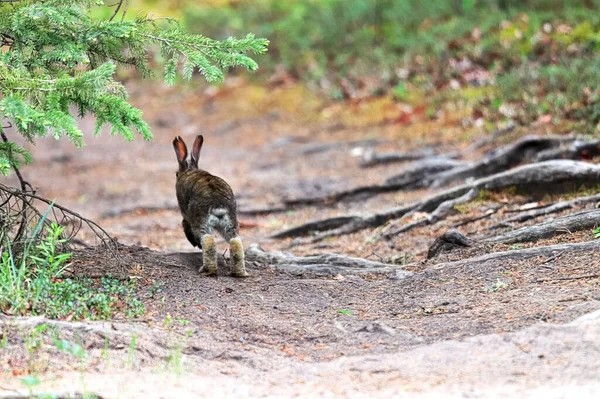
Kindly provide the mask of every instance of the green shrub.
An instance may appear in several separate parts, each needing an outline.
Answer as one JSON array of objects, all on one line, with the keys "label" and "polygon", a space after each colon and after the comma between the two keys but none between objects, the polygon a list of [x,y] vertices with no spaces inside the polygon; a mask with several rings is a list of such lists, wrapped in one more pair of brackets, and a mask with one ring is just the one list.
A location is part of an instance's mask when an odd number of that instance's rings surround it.
[{"label": "green shrub", "polygon": [[[218,7],[200,6],[190,2],[184,13],[184,23],[193,31],[201,31],[219,39],[249,31],[271,39],[271,49],[264,64],[269,69],[280,63],[296,74],[309,78],[322,77],[328,70],[343,75],[361,67],[368,72],[375,65],[379,73],[389,73],[400,63],[416,56],[432,59],[450,55],[470,55],[476,59],[492,59],[498,51],[512,55],[530,54],[534,49],[531,43],[535,35],[546,21],[588,22],[596,26],[600,20],[600,15],[594,14],[587,6],[597,9],[597,1],[503,0],[464,0],[460,1],[382,0],[312,0],[292,1],[261,0],[241,2]],[[481,41],[471,41],[471,34],[477,26],[481,31]],[[502,27],[501,22],[514,20],[515,23]],[[501,42],[508,46],[502,48]]]},{"label": "green shrub", "polygon": [[[571,120],[579,128],[585,131],[594,131],[600,122],[600,59],[594,56],[580,56],[576,58],[562,58],[554,64],[542,65],[534,65],[527,63],[498,77],[497,88],[495,99],[511,106],[511,118],[523,124],[529,124],[535,121],[541,116],[547,114],[567,120]],[[492,113],[494,117],[501,118],[507,116],[498,111]]]},{"label": "green shrub", "polygon": [[[294,1],[260,0],[231,2],[212,7],[190,2],[184,12],[184,22],[190,30],[204,32],[216,38],[223,38],[251,31],[270,39],[270,50],[262,62],[262,77],[270,76],[279,65],[317,91],[325,92],[330,98],[341,99],[359,90],[361,96],[390,93],[396,101],[406,101],[414,89],[427,95],[430,107],[439,108],[440,104],[461,96],[462,91],[454,93],[449,84],[454,79],[463,86],[495,84],[496,90],[492,96],[487,91],[468,101],[485,111],[490,121],[512,118],[521,123],[530,123],[546,113],[559,118],[584,121],[578,125],[585,131],[592,131],[600,120],[600,107],[597,102],[598,64],[594,55],[600,48],[600,0],[466,0],[432,1],[410,0],[298,0]],[[476,69],[491,76],[487,81],[470,81],[455,64],[465,59]],[[514,109],[514,115],[502,114],[508,109]]]},{"label": "green shrub", "polygon": [[39,224],[34,236],[22,251],[15,254],[9,240],[5,237],[2,246],[2,254],[0,260],[0,311],[10,314],[23,314],[44,315],[50,318],[63,318],[68,316],[74,319],[110,319],[117,315],[136,317],[144,314],[144,304],[137,298],[135,281],[124,282],[110,277],[101,278],[99,282],[90,279],[68,278],[63,275],[72,254],[65,252],[66,239],[61,238],[63,228],[55,224],[46,227],[46,236],[36,243],[36,237],[40,232],[44,219]]}]

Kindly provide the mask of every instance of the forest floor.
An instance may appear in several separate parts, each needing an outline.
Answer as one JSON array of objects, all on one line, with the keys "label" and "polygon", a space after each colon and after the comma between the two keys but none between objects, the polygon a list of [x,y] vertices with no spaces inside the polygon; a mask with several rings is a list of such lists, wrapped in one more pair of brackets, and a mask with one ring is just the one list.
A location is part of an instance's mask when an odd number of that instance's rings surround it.
[{"label": "forest floor", "polygon": [[[119,256],[93,249],[76,250],[71,272],[82,275],[107,275],[137,279],[147,311],[139,321],[76,322],[2,316],[1,332],[6,338],[0,359],[6,373],[0,378],[0,398],[17,397],[27,390],[22,378],[34,374],[39,380],[32,392],[95,394],[100,398],[267,397],[503,397],[599,397],[600,384],[600,242],[594,241],[593,228],[550,226],[551,234],[510,241],[492,239],[527,226],[542,225],[582,212],[594,219],[597,200],[581,201],[559,211],[517,222],[509,218],[558,203],[596,194],[597,184],[550,185],[528,192],[512,185],[499,190],[480,189],[471,199],[455,203],[437,220],[426,219],[434,209],[420,209],[348,233],[319,237],[319,232],[276,240],[270,236],[310,221],[352,215],[365,216],[420,201],[447,189],[491,174],[467,177],[440,188],[427,186],[333,199],[335,194],[361,186],[382,184],[389,178],[418,165],[421,160],[364,165],[370,154],[388,153],[453,155],[457,162],[472,163],[531,133],[543,137],[556,133],[551,125],[522,126],[497,137],[474,128],[470,113],[448,108],[433,121],[418,108],[377,99],[355,104],[324,104],[298,87],[267,90],[246,85],[224,90],[213,98],[198,91],[129,85],[133,103],[143,110],[154,131],[154,141],[126,143],[107,134],[91,137],[91,121],[83,120],[87,147],[77,151],[68,141],[41,140],[32,150],[36,162],[23,172],[39,194],[95,220],[120,241]],[[300,257],[332,253],[371,260],[375,268],[362,271],[337,265],[329,271],[294,268],[248,255],[249,279],[234,279],[223,271],[218,278],[200,277],[196,271],[202,255],[185,240],[174,191],[176,162],[171,142],[176,134],[191,142],[197,133],[206,137],[199,166],[229,181],[238,199],[242,239],[247,247],[256,242],[264,251],[284,251]],[[428,250],[436,239],[454,227],[477,243],[427,259]],[[67,341],[78,342],[86,352],[79,357],[58,348],[40,326],[48,325]],[[81,240],[94,240],[82,233]],[[414,228],[401,230],[416,221]]]}]

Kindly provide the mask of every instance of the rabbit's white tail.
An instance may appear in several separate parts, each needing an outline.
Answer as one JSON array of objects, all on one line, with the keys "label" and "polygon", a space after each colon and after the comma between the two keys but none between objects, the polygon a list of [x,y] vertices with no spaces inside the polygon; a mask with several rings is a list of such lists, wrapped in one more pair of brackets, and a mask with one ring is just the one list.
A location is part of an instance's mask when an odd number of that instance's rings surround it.
[{"label": "rabbit's white tail", "polygon": [[[207,221],[207,223],[210,229],[215,229],[220,232],[228,231],[233,225],[231,218],[227,209],[225,208],[214,208],[210,210],[210,212]],[[224,237],[229,241],[230,237]]]},{"label": "rabbit's white tail", "polygon": [[213,215],[219,217],[221,217],[227,214],[228,212],[226,208],[214,208],[209,212]]}]

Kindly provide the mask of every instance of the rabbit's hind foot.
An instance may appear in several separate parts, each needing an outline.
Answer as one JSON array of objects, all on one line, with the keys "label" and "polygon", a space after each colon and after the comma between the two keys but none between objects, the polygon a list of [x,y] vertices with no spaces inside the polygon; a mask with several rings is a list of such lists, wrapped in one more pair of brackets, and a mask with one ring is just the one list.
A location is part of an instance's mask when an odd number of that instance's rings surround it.
[{"label": "rabbit's hind foot", "polygon": [[245,268],[244,253],[242,241],[239,237],[235,237],[230,240],[230,250],[231,260],[233,268],[232,276],[237,277],[247,277],[251,275],[246,272]]},{"label": "rabbit's hind foot", "polygon": [[218,268],[217,259],[217,250],[214,237],[209,234],[202,236],[203,263],[202,267],[198,271],[201,275],[216,276]]}]

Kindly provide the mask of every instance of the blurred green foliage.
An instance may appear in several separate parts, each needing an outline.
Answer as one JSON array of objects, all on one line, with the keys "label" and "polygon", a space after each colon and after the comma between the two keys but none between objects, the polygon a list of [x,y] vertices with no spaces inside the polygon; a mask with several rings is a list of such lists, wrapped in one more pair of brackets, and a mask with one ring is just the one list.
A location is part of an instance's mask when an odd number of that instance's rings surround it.
[{"label": "blurred green foliage", "polygon": [[[532,34],[539,31],[545,21],[586,22],[589,29],[597,28],[600,21],[600,15],[591,11],[597,9],[598,1],[536,0],[451,0],[445,1],[397,0],[315,0],[291,1],[259,0],[234,2],[210,7],[189,3],[184,10],[184,21],[188,28],[212,37],[221,38],[248,32],[271,39],[272,46],[266,58],[273,65],[280,63],[300,76],[308,78],[319,77],[331,69],[337,74],[344,74],[360,64],[370,69],[374,66],[385,70],[418,55],[429,59],[468,53],[491,60],[503,43],[512,45],[500,51],[506,55],[528,55],[534,50]],[[513,25],[503,27],[501,22],[514,20],[522,13],[526,13],[527,19],[517,19]],[[468,40],[476,27],[481,31],[481,41]],[[585,30],[582,36],[587,37]]]},{"label": "blurred green foliage", "polygon": [[[600,121],[600,59],[595,57],[568,58],[564,57],[554,64],[534,66],[530,63],[526,63],[498,77],[496,94],[494,98],[505,104],[512,104],[511,108],[503,113],[522,124],[526,125],[534,122],[544,114],[562,119],[574,121],[576,127],[586,132],[598,131],[598,125]],[[497,112],[496,116],[502,116],[502,112]],[[501,111],[498,105],[494,109]]]},{"label": "blurred green foliage", "polygon": [[404,101],[410,92],[417,90],[432,98],[457,86],[494,85],[494,91],[485,91],[477,100],[488,120],[514,119],[527,124],[546,114],[576,120],[585,130],[593,130],[600,121],[600,75],[596,55],[600,45],[600,0],[349,0],[208,0],[203,3],[181,1],[175,6],[181,8],[183,20],[188,29],[219,39],[251,32],[271,41],[269,52],[261,60],[261,77],[270,77],[283,70],[294,78],[303,80],[312,88],[335,98],[352,96],[352,90],[361,91],[359,97],[389,93],[398,101]]}]

